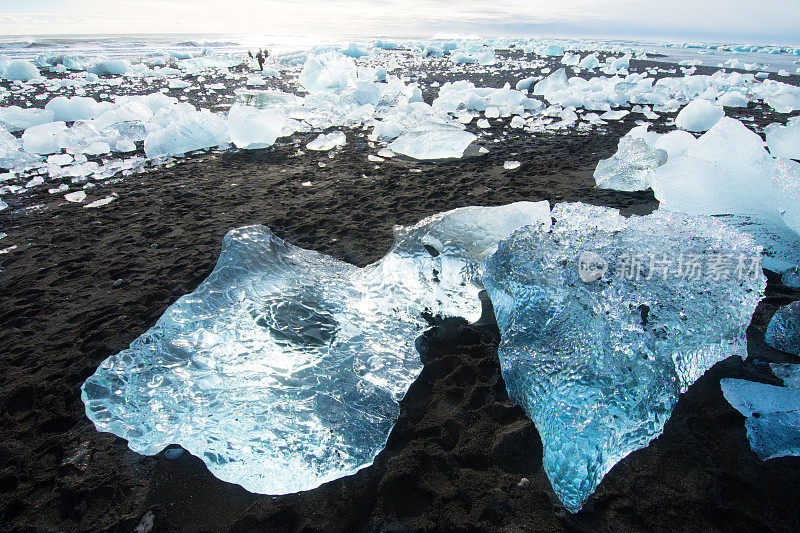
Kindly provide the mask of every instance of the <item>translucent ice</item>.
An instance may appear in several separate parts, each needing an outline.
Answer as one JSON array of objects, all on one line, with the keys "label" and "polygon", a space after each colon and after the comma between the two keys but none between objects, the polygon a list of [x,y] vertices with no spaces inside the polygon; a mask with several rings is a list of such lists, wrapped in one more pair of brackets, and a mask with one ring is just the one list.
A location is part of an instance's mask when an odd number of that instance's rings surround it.
[{"label": "translucent ice", "polygon": [[116,76],[125,74],[131,67],[130,61],[122,59],[112,60],[102,61],[97,63],[89,69],[91,72],[100,76]]},{"label": "translucent ice", "polygon": [[667,162],[668,154],[666,150],[652,147],[642,138],[627,135],[620,139],[617,152],[610,158],[600,161],[595,169],[594,176],[597,187],[628,191],[647,190],[650,186],[650,177],[655,169]]},{"label": "translucent ice", "polygon": [[37,67],[31,62],[24,60],[13,60],[8,63],[3,70],[2,75],[6,79],[11,80],[28,81],[32,79],[38,78],[41,76]]},{"label": "translucent ice", "polygon": [[108,105],[101,104],[92,98],[76,96],[69,98],[63,96],[59,96],[52,99],[45,105],[45,109],[54,112],[53,120],[57,121],[72,122],[83,119],[91,119],[96,117],[108,108]]},{"label": "translucent ice", "polygon": [[793,117],[787,121],[786,126],[776,123],[771,124],[765,128],[766,141],[771,154],[776,157],[784,157],[794,159],[800,159],[800,117]]},{"label": "translucent ice", "polygon": [[394,246],[382,260],[362,268],[284,242],[262,226],[249,226],[228,232],[215,270],[194,292],[176,301],[153,326],[127,349],[106,360],[81,388],[87,414],[99,429],[126,438],[132,451],[153,455],[174,442],[203,460],[215,475],[254,492],[278,494],[307,490],[368,466],[383,447],[398,415],[398,403],[423,367],[414,346],[416,337],[427,327],[422,312],[459,315],[475,321],[480,315],[480,262],[495,249],[498,241],[525,224],[550,224],[548,202],[523,202],[495,208],[470,207],[435,215],[409,227],[396,227]]},{"label": "translucent ice", "polygon": [[54,111],[34,108],[22,108],[18,106],[9,106],[7,107],[0,107],[0,126],[11,132],[21,131],[30,127],[54,121]]},{"label": "translucent ice", "polygon": [[[543,466],[557,494],[569,511],[577,512],[604,476],[621,459],[659,436],[681,393],[715,363],[734,354],[745,355],[745,331],[766,284],[758,260],[759,249],[750,236],[711,218],[659,211],[649,216],[624,218],[617,210],[580,204],[558,204],[553,210],[553,228],[524,227],[500,243],[498,251],[487,260],[483,280],[493,304],[502,339],[499,351],[502,372],[511,398],[522,406],[533,419],[544,446]],[[718,257],[746,258],[747,273],[717,276],[701,263],[698,277],[695,267],[685,270],[692,259]]]},{"label": "translucent ice", "polygon": [[259,109],[244,105],[236,104],[229,110],[228,124],[231,140],[238,148],[260,148],[271,146],[281,134],[286,119],[281,113],[268,109]]},{"label": "translucent ice", "polygon": [[401,135],[387,146],[395,153],[403,154],[412,158],[422,160],[456,158],[462,157],[468,146],[477,139],[476,135],[458,128],[442,126],[442,127],[429,128],[410,131]]},{"label": "translucent ice", "polygon": [[771,365],[775,374],[783,380],[786,387],[782,387],[739,379],[725,378],[719,382],[725,399],[746,418],[745,427],[751,448],[762,461],[783,456],[800,456],[800,392],[797,388],[797,365]]},{"label": "translucent ice", "polygon": [[328,91],[338,93],[342,92],[356,76],[357,69],[353,60],[336,52],[326,52],[321,54],[309,56],[300,73],[299,82],[305,89],[311,93]]},{"label": "translucent ice", "polygon": [[708,130],[725,115],[723,108],[705,99],[699,98],[694,100],[684,107],[678,114],[675,122],[677,127],[688,131],[703,132]]},{"label": "translucent ice", "polygon": [[768,324],[765,335],[765,340],[768,345],[778,350],[795,355],[800,356],[800,301],[796,301],[788,305],[779,308]]},{"label": "translucent ice", "polygon": [[145,153],[148,158],[181,155],[191,151],[223,145],[229,142],[227,125],[224,119],[206,110],[197,112],[182,113],[171,117],[168,125],[161,129],[149,132],[144,142]]},{"label": "translucent ice", "polygon": [[35,126],[26,129],[22,136],[23,148],[28,152],[32,154],[52,154],[60,151],[59,136],[68,130],[64,122],[51,122]]}]

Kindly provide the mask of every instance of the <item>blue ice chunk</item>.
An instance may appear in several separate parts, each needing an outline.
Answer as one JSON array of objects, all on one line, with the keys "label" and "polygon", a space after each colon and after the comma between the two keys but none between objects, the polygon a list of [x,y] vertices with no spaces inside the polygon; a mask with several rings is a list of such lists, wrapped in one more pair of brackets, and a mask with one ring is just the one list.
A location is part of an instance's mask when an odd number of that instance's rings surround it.
[{"label": "blue ice chunk", "polygon": [[[760,249],[751,237],[714,219],[657,210],[653,215],[624,218],[617,210],[580,204],[558,204],[553,211],[554,224],[550,230],[531,227],[522,228],[500,243],[497,252],[487,260],[483,281],[493,304],[502,339],[499,349],[501,368],[511,398],[527,411],[541,435],[544,450],[543,465],[557,495],[569,511],[577,512],[605,475],[620,460],[659,436],[681,393],[715,363],[732,355],[746,355],[745,332],[766,285],[759,261]],[[734,258],[728,270],[708,268],[717,260],[741,257],[754,268],[739,278]],[[678,269],[700,264],[687,271]]]},{"label": "blue ice chunk", "polygon": [[788,305],[779,308],[770,321],[766,330],[765,336],[765,340],[768,345],[778,350],[795,355],[800,356],[800,301],[796,301]]}]

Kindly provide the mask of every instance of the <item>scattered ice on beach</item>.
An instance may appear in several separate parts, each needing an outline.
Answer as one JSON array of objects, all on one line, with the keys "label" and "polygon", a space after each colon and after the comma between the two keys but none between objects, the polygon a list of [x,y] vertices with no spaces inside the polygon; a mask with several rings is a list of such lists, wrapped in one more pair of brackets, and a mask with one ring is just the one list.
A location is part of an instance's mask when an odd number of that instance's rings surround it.
[{"label": "scattered ice on beach", "polygon": [[800,456],[800,390],[798,390],[798,365],[785,365],[771,364],[772,369],[776,376],[782,379],[786,386],[782,387],[740,379],[724,378],[719,382],[725,399],[738,411],[746,417],[745,425],[747,436],[752,450],[762,461],[778,457],[789,456]]},{"label": "scattered ice on beach", "polygon": [[[687,277],[666,266],[668,257],[719,254],[759,258],[753,238],[716,220],[660,211],[648,216],[623,218],[617,210],[580,204],[559,204],[552,210],[553,228],[524,227],[500,243],[497,252],[486,261],[483,281],[493,304],[502,339],[499,351],[502,372],[511,398],[531,416],[544,444],[543,466],[558,496],[570,512],[577,512],[607,472],[623,458],[659,436],[681,393],[715,363],[732,355],[746,356],[745,331],[766,284],[760,267],[742,278]],[[602,260],[591,262],[599,275],[584,283],[580,277],[587,252],[599,255]],[[651,255],[662,260],[654,266],[645,259]]]},{"label": "scattered ice on beach", "polygon": [[677,127],[688,131],[699,132],[704,132],[708,130],[722,118],[725,114],[723,108],[705,99],[699,98],[694,100],[684,107],[678,114],[675,121]]},{"label": "scattered ice on beach", "polygon": [[521,164],[521,162],[517,161],[505,161],[504,164],[504,169],[509,170],[514,170],[520,168]]},{"label": "scattered ice on beach", "polygon": [[300,84],[310,93],[330,91],[338,94],[348,87],[351,79],[356,77],[357,68],[353,60],[336,52],[326,52],[318,55],[310,55],[304,65],[299,77]]},{"label": "scattered ice on beach", "polygon": [[338,131],[337,131],[326,134],[321,134],[306,145],[307,150],[320,151],[327,151],[337,147],[345,146],[346,142],[346,136],[344,132]]},{"label": "scattered ice on beach", "polygon": [[477,139],[475,134],[453,127],[437,127],[426,129],[414,130],[401,135],[387,146],[391,151],[398,154],[402,154],[415,159],[424,160],[458,158],[462,157],[467,147]]},{"label": "scattered ice on beach", "polygon": [[60,151],[59,136],[68,130],[64,122],[51,122],[49,123],[33,126],[25,130],[22,136],[23,147],[28,153],[41,155],[52,154]]},{"label": "scattered ice on beach", "polygon": [[87,196],[86,192],[81,190],[82,191],[77,191],[65,194],[64,197],[67,201],[74,203],[81,203],[85,200]]},{"label": "scattered ice on beach", "polygon": [[793,355],[800,356],[800,301],[796,301],[778,309],[770,321],[766,330],[765,337],[766,343],[773,348]]},{"label": "scattered ice on beach", "polygon": [[132,450],[152,456],[174,442],[204,461],[214,475],[257,493],[281,494],[307,490],[370,465],[386,441],[399,413],[398,404],[423,367],[415,348],[415,338],[428,326],[422,312],[476,320],[481,316],[480,289],[481,261],[495,250],[498,241],[520,227],[531,224],[550,226],[548,202],[522,202],[500,207],[469,207],[435,215],[412,226],[395,228],[395,242],[388,255],[363,269],[284,242],[263,226],[247,226],[227,233],[215,271],[192,293],[178,299],[150,329],[120,353],[107,359],[83,385],[82,395],[87,415],[100,431],[109,431],[127,440]]}]

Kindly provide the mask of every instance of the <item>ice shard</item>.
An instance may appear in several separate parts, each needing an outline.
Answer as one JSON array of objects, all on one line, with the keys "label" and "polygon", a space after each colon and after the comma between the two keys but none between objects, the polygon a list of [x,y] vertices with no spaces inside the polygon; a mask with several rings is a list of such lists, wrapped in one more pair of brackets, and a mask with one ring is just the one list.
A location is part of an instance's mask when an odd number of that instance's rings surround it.
[{"label": "ice shard", "polygon": [[788,305],[779,308],[770,321],[765,333],[765,340],[768,345],[778,350],[798,356],[800,356],[800,301],[795,301]]},{"label": "ice shard", "polygon": [[800,365],[790,364],[771,364],[772,372],[784,382],[784,387],[738,379],[726,378],[721,380],[720,385],[725,399],[746,418],[745,424],[746,432],[752,450],[762,460],[786,456],[800,456],[800,386]]},{"label": "ice shard", "polygon": [[395,244],[382,260],[362,268],[284,242],[264,226],[249,226],[230,231],[224,238],[221,255],[212,273],[195,291],[172,304],[154,326],[123,351],[107,359],[83,385],[82,395],[87,415],[100,431],[111,432],[127,440],[132,451],[153,455],[174,442],[203,460],[214,475],[254,492],[278,494],[307,490],[370,465],[383,447],[399,413],[398,404],[422,368],[414,340],[426,327],[423,312],[464,317],[472,321],[480,317],[480,265],[502,239],[524,224],[551,224],[548,202],[521,202],[499,207],[468,207],[432,216],[415,225],[395,228]]},{"label": "ice shard", "polygon": [[623,218],[617,210],[580,204],[560,204],[554,207],[552,228],[524,227],[505,239],[487,261],[483,281],[493,304],[502,339],[499,349],[501,368],[511,398],[528,412],[541,436],[544,448],[543,465],[556,493],[569,511],[577,512],[608,471],[620,460],[659,436],[681,393],[715,363],[732,355],[746,355],[745,331],[766,284],[760,265],[760,250],[751,237],[712,218],[660,211],[647,216]]}]

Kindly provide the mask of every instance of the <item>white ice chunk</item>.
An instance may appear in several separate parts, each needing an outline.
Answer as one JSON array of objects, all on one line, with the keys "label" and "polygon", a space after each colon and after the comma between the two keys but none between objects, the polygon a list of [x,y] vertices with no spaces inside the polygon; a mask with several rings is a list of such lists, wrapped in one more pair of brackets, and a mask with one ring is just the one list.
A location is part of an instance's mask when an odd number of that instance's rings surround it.
[{"label": "white ice chunk", "polygon": [[787,121],[786,126],[776,123],[771,124],[765,128],[766,142],[770,152],[775,157],[782,157],[794,159],[800,159],[800,117],[793,117]]},{"label": "white ice chunk", "polygon": [[688,131],[701,132],[707,131],[725,115],[724,109],[710,101],[700,98],[694,100],[684,107],[678,114],[675,122],[677,127]]},{"label": "white ice chunk", "polygon": [[416,130],[410,131],[401,135],[387,147],[394,152],[419,160],[458,158],[462,157],[468,146],[478,138],[469,132],[453,127],[442,126],[437,128]]},{"label": "white ice chunk", "polygon": [[25,60],[20,59],[16,60],[12,60],[6,64],[2,72],[3,77],[9,80],[27,81],[41,77],[41,75],[37,67],[32,62]]},{"label": "white ice chunk", "polygon": [[270,110],[263,110],[248,106],[236,104],[229,109],[228,124],[231,140],[238,148],[254,149],[271,146],[282,133],[287,118],[278,111]]}]

